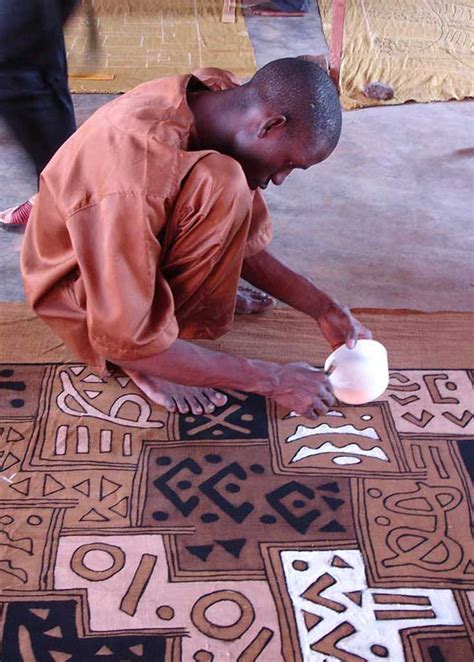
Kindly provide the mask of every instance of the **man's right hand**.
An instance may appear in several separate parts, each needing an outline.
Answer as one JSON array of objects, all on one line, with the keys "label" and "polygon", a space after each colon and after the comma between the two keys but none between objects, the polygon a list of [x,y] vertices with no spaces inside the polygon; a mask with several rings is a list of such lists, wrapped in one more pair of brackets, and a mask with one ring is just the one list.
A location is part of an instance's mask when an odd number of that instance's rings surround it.
[{"label": "man's right hand", "polygon": [[333,404],[335,399],[331,385],[325,373],[314,368],[309,364],[302,362],[282,365],[278,367],[276,375],[277,379],[273,389],[268,395],[280,405],[310,419],[315,419],[329,410]]}]

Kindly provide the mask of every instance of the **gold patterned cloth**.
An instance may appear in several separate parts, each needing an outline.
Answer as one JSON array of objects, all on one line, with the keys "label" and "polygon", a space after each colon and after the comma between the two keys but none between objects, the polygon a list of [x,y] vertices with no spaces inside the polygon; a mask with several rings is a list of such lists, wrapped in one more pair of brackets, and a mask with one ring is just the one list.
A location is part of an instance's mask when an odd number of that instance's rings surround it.
[{"label": "gold patterned cloth", "polygon": [[[441,100],[462,99],[474,96],[474,60],[473,47],[474,25],[474,0],[370,0],[346,0],[343,49],[340,74],[341,100],[344,108],[349,109],[386,103],[397,104],[412,100],[422,102]],[[395,93],[394,98],[384,102],[368,98],[363,92],[365,84],[380,81],[391,86]],[[330,41],[332,0],[318,0],[326,38]]]},{"label": "gold patterned cloth", "polygon": [[[237,10],[235,23],[222,23],[222,0],[133,0],[91,0],[94,18],[88,12],[84,3],[66,27],[66,42],[71,88],[72,92],[91,92],[114,93],[126,92],[140,83],[159,77],[186,73],[193,69],[211,66],[231,70],[240,78],[250,77],[255,71],[256,65],[252,47],[241,11]],[[91,52],[89,41],[89,23],[92,19],[97,33],[98,49]]]}]

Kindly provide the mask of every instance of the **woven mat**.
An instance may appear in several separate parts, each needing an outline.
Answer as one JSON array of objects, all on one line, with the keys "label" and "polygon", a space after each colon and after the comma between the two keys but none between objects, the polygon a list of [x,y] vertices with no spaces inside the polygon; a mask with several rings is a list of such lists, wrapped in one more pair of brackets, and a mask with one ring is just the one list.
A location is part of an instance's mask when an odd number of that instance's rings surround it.
[{"label": "woven mat", "polygon": [[[473,52],[474,0],[389,0],[346,0],[346,10],[343,52],[341,64],[341,100],[344,108],[349,109],[386,103],[397,104],[412,100],[426,102],[440,100],[461,99],[474,96],[474,56]],[[386,82],[394,88],[395,96],[391,101],[383,102],[371,100],[362,93],[367,82]],[[318,0],[326,38],[330,41],[332,0]]]},{"label": "woven mat", "polygon": [[230,70],[242,78],[251,76],[256,68],[254,55],[241,11],[237,10],[236,23],[222,23],[222,0],[133,0],[92,0],[98,33],[99,49],[96,53],[90,52],[88,41],[87,13],[83,7],[67,25],[66,36],[71,91],[76,92],[118,93],[127,91],[140,83],[157,77],[187,73],[196,68],[212,66]]},{"label": "woven mat", "polygon": [[[172,415],[151,404],[120,371],[104,381],[70,355],[22,303],[0,305],[0,463],[0,619],[3,660],[190,662],[234,661],[281,662],[319,660],[464,661],[471,659],[473,566],[469,497],[473,475],[474,424],[472,314],[360,311],[359,315],[388,347],[392,375],[388,391],[376,402],[356,408],[338,404],[319,421],[308,421],[256,395],[230,391],[228,404],[210,416]],[[327,352],[311,321],[284,308],[262,317],[238,318],[234,330],[218,343],[221,349],[280,361],[306,359],[320,366]]]}]

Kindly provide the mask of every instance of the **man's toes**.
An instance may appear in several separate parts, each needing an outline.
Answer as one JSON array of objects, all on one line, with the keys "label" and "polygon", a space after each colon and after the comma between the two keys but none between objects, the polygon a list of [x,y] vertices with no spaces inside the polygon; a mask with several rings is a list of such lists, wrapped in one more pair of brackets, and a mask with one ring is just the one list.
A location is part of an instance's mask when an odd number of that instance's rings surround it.
[{"label": "man's toes", "polygon": [[203,413],[203,407],[198,398],[191,396],[188,395],[187,398],[192,414],[199,415]]},{"label": "man's toes", "polygon": [[220,407],[226,404],[227,400],[227,396],[224,394],[218,391],[210,390],[212,391],[206,392],[206,394],[209,399],[216,407]]},{"label": "man's toes", "polygon": [[204,389],[200,400],[205,412],[207,413],[211,413],[215,411],[216,406],[215,405],[211,400],[210,395],[211,397],[211,390],[209,389]]},{"label": "man's toes", "polygon": [[190,409],[189,405],[187,401],[184,397],[175,395],[174,398],[178,410],[180,414],[185,414],[189,413]]}]

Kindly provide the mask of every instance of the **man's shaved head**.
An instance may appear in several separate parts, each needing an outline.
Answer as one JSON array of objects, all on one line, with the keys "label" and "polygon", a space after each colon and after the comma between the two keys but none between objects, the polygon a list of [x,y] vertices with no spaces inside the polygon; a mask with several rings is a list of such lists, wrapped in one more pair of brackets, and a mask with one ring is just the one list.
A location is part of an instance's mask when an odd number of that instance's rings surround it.
[{"label": "man's shaved head", "polygon": [[287,118],[289,136],[299,135],[307,139],[312,138],[321,143],[325,143],[331,152],[337,144],[340,136],[342,123],[341,110],[337,91],[329,75],[316,63],[298,58],[284,58],[273,61],[262,67],[244,87],[247,103],[261,102]]},{"label": "man's shaved head", "polygon": [[263,67],[245,84],[215,93],[198,92],[189,99],[196,119],[196,131],[200,148],[214,149],[232,157],[242,166],[250,188],[266,188],[269,182],[279,186],[294,169],[307,169],[327,159],[337,145],[341,131],[341,110],[336,89],[327,73],[314,62],[298,58],[285,58],[271,62]]}]

